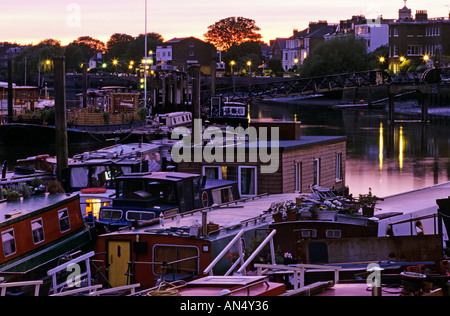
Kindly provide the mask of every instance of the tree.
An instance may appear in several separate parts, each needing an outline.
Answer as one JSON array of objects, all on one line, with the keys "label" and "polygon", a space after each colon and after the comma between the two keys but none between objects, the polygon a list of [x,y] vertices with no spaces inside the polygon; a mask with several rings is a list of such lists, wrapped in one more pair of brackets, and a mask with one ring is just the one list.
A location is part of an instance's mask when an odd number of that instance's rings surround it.
[{"label": "tree", "polygon": [[271,59],[267,61],[267,65],[270,70],[272,71],[275,76],[282,76],[284,72],[281,60],[277,58],[271,58]]},{"label": "tree", "polygon": [[353,34],[341,37],[337,37],[323,42],[316,46],[304,62],[301,69],[301,77],[308,77],[319,76],[359,71],[363,71],[368,69],[368,56],[366,43],[364,39],[356,37]]},{"label": "tree", "polygon": [[74,45],[79,46],[83,54],[83,59],[86,63],[91,58],[97,53],[102,53],[104,52],[106,48],[105,43],[97,39],[95,39],[89,36],[84,36],[80,37],[68,45]]},{"label": "tree", "polygon": [[84,61],[84,58],[83,53],[81,49],[78,45],[69,45],[65,47],[66,67],[67,71],[70,72],[76,72],[81,69],[80,68]]},{"label": "tree", "polygon": [[[59,56],[64,56],[64,49],[61,45],[60,41],[52,39],[46,39],[36,45],[25,48],[14,60],[14,72],[17,76],[19,81],[23,82],[26,68],[28,80],[27,85],[34,81],[31,80],[31,76],[39,73],[44,74],[51,73],[53,68],[53,58]],[[26,67],[24,66],[26,61]]]},{"label": "tree", "polygon": [[106,44],[107,54],[110,58],[115,58],[115,57],[119,58],[124,56],[128,48],[130,42],[134,41],[134,37],[130,35],[126,34],[118,33],[116,33],[111,36],[109,40]]},{"label": "tree", "polygon": [[258,41],[262,38],[261,34],[257,33],[261,29],[256,25],[254,20],[242,17],[230,17],[221,20],[208,27],[208,31],[204,35],[205,40],[220,49],[226,51],[234,44],[239,45],[247,41]]},{"label": "tree", "polygon": [[236,64],[234,67],[234,72],[240,72],[243,74],[248,75],[249,66],[248,68],[247,63],[250,60],[252,64],[252,72],[258,69],[257,67],[262,64],[261,47],[260,42],[248,41],[240,44],[233,44],[227,51],[223,56],[224,62],[229,66],[232,60],[236,62]]},{"label": "tree", "polygon": [[[125,53],[125,57],[131,60],[140,61],[145,55],[145,34],[140,34],[137,38],[130,42]],[[149,51],[156,52],[156,47],[161,45],[164,41],[163,37],[157,33],[147,33],[147,47]]]}]

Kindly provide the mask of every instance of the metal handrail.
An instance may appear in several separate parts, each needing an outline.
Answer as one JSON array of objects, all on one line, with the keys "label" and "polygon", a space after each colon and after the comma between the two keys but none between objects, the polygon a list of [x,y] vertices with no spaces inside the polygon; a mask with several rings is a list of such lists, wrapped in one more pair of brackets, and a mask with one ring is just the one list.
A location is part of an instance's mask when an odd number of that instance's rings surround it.
[{"label": "metal handrail", "polygon": [[275,264],[275,255],[273,242],[273,238],[277,231],[273,230],[264,240],[259,246],[252,254],[243,264],[239,270],[236,272],[240,273],[244,273],[247,266],[250,264],[269,242],[270,242],[272,264]]},{"label": "metal handrail", "polygon": [[212,270],[214,267],[231,248],[237,241],[239,241],[243,234],[244,234],[245,230],[241,230],[232,240],[220,253],[210,264],[204,271],[204,274],[208,274],[212,275]]}]

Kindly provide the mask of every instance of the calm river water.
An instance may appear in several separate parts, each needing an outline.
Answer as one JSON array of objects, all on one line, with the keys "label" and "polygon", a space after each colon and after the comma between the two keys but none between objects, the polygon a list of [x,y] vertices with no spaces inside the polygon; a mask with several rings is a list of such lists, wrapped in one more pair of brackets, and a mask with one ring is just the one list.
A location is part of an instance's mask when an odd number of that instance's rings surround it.
[{"label": "calm river water", "polygon": [[[387,113],[386,109],[371,110],[360,108],[337,108],[330,105],[325,105],[324,101],[311,99],[311,102],[305,101],[295,104],[280,102],[261,102],[252,104],[251,113],[251,118],[267,119],[298,120],[302,122],[302,135],[342,135],[347,136],[347,148],[346,183],[353,194],[367,193],[370,187],[375,195],[383,197],[445,182],[450,181],[450,125],[429,125],[424,129],[421,124],[408,123],[389,125],[387,121]],[[403,118],[398,114],[397,119]]]}]

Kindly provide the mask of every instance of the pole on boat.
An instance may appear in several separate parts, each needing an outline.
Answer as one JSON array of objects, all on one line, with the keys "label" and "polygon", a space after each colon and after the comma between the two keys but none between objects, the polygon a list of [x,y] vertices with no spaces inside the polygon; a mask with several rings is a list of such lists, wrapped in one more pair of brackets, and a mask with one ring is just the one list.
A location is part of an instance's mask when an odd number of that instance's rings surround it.
[{"label": "pole on boat", "polygon": [[12,124],[13,118],[13,63],[12,59],[9,59],[8,62],[8,122]]},{"label": "pole on boat", "polygon": [[147,30],[148,16],[147,18],[148,11],[148,7],[147,0],[145,0],[145,41],[144,39],[145,45],[144,43],[145,48],[145,52],[144,75],[144,107],[147,107],[147,68],[148,62],[147,64],[148,58],[148,37],[147,39],[148,34]]},{"label": "pole on boat", "polygon": [[66,91],[65,68],[65,57],[54,57],[54,78],[55,100],[55,122],[56,140],[57,168],[57,176],[58,180],[62,181],[62,171],[68,167],[68,144],[66,116]]}]

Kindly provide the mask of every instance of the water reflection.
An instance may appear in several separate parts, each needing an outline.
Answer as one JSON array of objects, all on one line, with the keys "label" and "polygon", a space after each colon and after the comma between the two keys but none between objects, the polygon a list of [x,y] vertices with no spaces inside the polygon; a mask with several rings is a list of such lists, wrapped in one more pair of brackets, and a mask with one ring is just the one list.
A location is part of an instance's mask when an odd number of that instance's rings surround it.
[{"label": "water reflection", "polygon": [[354,195],[368,193],[369,186],[377,196],[387,196],[450,181],[449,136],[449,126],[438,126],[407,123],[388,124],[386,110],[349,109],[335,108],[321,104],[283,104],[279,102],[262,102],[252,105],[252,118],[297,120],[302,122],[302,135],[347,135],[347,154],[346,183]]},{"label": "water reflection", "polygon": [[379,132],[380,136],[379,137],[379,166],[380,170],[383,170],[384,149],[384,136],[383,123],[380,123],[380,127]]}]

